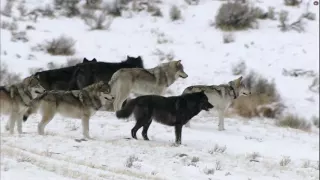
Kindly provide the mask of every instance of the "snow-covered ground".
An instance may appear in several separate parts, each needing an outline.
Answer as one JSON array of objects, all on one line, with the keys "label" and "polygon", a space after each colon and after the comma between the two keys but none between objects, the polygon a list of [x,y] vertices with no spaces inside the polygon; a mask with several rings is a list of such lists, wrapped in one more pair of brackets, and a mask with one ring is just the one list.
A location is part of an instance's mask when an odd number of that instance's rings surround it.
[{"label": "snow-covered ground", "polygon": [[[278,127],[269,119],[255,119],[249,120],[230,118],[226,118],[226,131],[217,131],[217,117],[211,113],[203,112],[193,119],[192,127],[183,129],[182,146],[178,147],[171,146],[174,139],[173,128],[152,122],[149,132],[150,142],[142,141],[139,130],[138,141],[124,139],[130,136],[130,130],[135,122],[118,120],[112,112],[99,112],[90,120],[90,133],[95,140],[76,142],[75,138],[81,138],[81,128],[80,121],[56,116],[46,129],[47,136],[37,135],[36,127],[41,116],[33,115],[23,126],[24,135],[11,135],[3,131],[8,117],[1,116],[1,180],[33,179],[57,179],[61,180],[80,179],[194,179],[222,179],[243,180],[254,179],[265,180],[277,179],[290,180],[299,179],[303,180],[319,179],[319,129],[314,127],[308,132]],[[142,55],[146,69],[160,64],[159,57],[153,53],[158,49],[166,53],[174,52],[175,59],[181,59],[186,71],[189,75],[188,79],[179,80],[169,88],[175,94],[180,94],[185,87],[194,84],[217,84],[224,83],[236,77],[231,72],[231,66],[241,60],[245,62],[249,70],[253,69],[269,79],[274,79],[277,87],[289,112],[294,112],[308,119],[312,116],[319,116],[319,94],[311,92],[308,88],[313,79],[308,77],[290,77],[282,75],[282,68],[291,69],[298,68],[319,72],[319,16],[318,7],[311,4],[309,11],[316,13],[317,19],[313,21],[306,21],[305,32],[281,32],[277,26],[280,21],[266,20],[259,20],[259,29],[235,32],[235,42],[228,44],[222,42],[222,32],[209,25],[222,1],[201,0],[198,6],[189,6],[183,0],[175,1],[165,0],[159,5],[165,17],[152,17],[146,12],[135,13],[130,17],[125,15],[114,19],[109,30],[89,31],[87,25],[79,18],[56,17],[52,19],[39,17],[36,23],[26,18],[17,21],[19,27],[17,31],[24,31],[27,25],[35,26],[35,30],[27,30],[28,42],[11,42],[11,31],[1,29],[1,61],[6,63],[11,71],[18,72],[25,76],[29,75],[28,68],[37,67],[45,67],[48,62],[65,63],[67,56],[52,56],[43,52],[36,52],[31,50],[35,45],[59,36],[63,34],[74,38],[76,53],[73,57],[95,58],[99,61],[118,62],[128,56]],[[283,5],[283,1],[275,0],[260,0],[254,4],[265,9],[269,6],[276,7],[276,11],[287,10],[291,21],[295,20],[305,9],[305,2],[299,7],[288,7]],[[169,17],[169,7],[174,4],[178,5],[182,12],[183,19],[173,23]],[[28,10],[53,2],[36,0],[24,0]],[[13,17],[20,17],[16,7],[20,1],[16,0],[13,9]],[[280,161],[285,159],[289,156],[291,161],[287,166],[280,166]],[[162,32],[167,42],[159,45],[159,36]],[[13,18],[9,18],[1,15],[1,21],[11,22]],[[1,8],[4,8],[5,0],[1,0]],[[28,58],[30,54],[34,55],[32,59]],[[129,159],[133,159],[132,165]]]}]

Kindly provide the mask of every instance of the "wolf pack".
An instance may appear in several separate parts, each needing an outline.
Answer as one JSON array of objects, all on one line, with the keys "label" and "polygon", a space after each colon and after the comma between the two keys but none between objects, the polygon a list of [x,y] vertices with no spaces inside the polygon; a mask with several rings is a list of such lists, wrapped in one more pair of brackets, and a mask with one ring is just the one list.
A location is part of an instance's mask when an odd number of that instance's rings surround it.
[{"label": "wolf pack", "polygon": [[[190,127],[190,120],[202,111],[217,110],[219,118],[218,130],[221,131],[225,129],[224,124],[224,113],[234,99],[251,94],[250,90],[244,85],[242,76],[223,84],[219,85],[194,85],[185,88],[181,95],[175,96],[163,96],[169,86],[180,78],[185,79],[189,76],[185,71],[181,60],[177,60],[163,63],[148,69],[144,67],[142,58],[141,56],[135,57],[127,56],[126,60],[119,62],[102,62],[95,59],[89,60],[85,57],[82,62],[73,66],[37,72],[25,78],[20,82],[15,84],[4,86],[0,86],[0,109],[1,114],[10,116],[4,128],[11,134],[14,134],[15,125],[19,134],[23,133],[22,128],[23,121],[27,121],[31,114],[39,113],[41,118],[37,128],[39,135],[44,135],[46,125],[53,119],[56,114],[73,119],[81,119],[83,140],[92,139],[89,134],[89,119],[98,111],[108,111],[108,113],[114,113],[118,119],[126,119],[133,115],[135,120],[135,124],[131,131],[132,138],[137,139],[137,132],[142,126],[142,136],[144,140],[149,140],[148,135],[148,130],[152,120],[168,126],[173,126],[175,130],[175,145],[181,145],[182,126]],[[135,98],[129,96],[134,94]]]}]

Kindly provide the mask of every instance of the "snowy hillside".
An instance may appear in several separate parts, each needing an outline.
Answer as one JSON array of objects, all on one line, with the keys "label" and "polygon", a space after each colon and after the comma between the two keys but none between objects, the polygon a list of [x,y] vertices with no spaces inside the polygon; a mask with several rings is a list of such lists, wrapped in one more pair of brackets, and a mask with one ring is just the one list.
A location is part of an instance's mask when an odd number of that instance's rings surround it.
[{"label": "snowy hillside", "polygon": [[[37,124],[40,119],[40,115],[33,115],[23,126],[24,135],[11,135],[3,130],[8,117],[1,115],[1,180],[72,179],[148,179],[245,180],[271,180],[276,179],[289,180],[298,179],[305,180],[319,179],[319,126],[314,126],[312,121],[313,117],[319,117],[319,92],[310,91],[310,86],[319,74],[319,7],[310,3],[308,11],[316,14],[316,20],[303,19],[304,31],[300,33],[293,29],[283,33],[279,27],[279,12],[285,9],[288,13],[289,24],[297,20],[306,10],[307,2],[303,1],[299,6],[286,6],[282,0],[252,0],[252,4],[268,12],[268,7],[275,7],[275,19],[258,19],[254,28],[226,33],[213,26],[218,9],[226,1],[212,0],[200,0],[198,5],[190,5],[184,0],[162,0],[153,4],[161,10],[163,16],[153,16],[146,10],[134,11],[130,2],[119,17],[108,16],[106,21],[107,28],[102,30],[92,30],[79,15],[70,18],[61,14],[62,10],[53,10],[51,15],[49,10],[54,8],[53,0],[12,0],[12,12],[8,12],[7,0],[1,0],[1,62],[6,64],[9,72],[20,73],[22,78],[30,74],[30,69],[35,68],[47,69],[48,63],[65,64],[69,58],[95,58],[99,61],[114,62],[122,61],[128,56],[142,56],[146,68],[151,68],[170,59],[181,59],[189,78],[180,79],[171,86],[167,95],[179,95],[185,87],[195,84],[218,84],[225,83],[240,76],[233,75],[232,68],[241,62],[246,64],[245,77],[252,69],[268,80],[274,80],[278,92],[281,96],[281,101],[286,107],[283,113],[293,113],[305,118],[312,126],[308,131],[277,126],[274,119],[254,117],[249,119],[229,115],[225,122],[226,131],[218,131],[218,120],[214,113],[202,112],[191,121],[191,128],[183,128],[181,147],[171,147],[174,139],[174,129],[157,123],[152,123],[149,130],[150,142],[143,141],[139,130],[138,135],[139,141],[127,140],[134,122],[119,120],[115,117],[113,112],[99,112],[93,116],[90,122],[90,133],[94,140],[78,143],[74,139],[81,137],[81,121],[56,116],[45,129],[47,135],[41,136],[37,134]],[[42,50],[40,45],[62,35],[75,39],[74,54],[69,56],[54,56]],[[170,10],[173,4],[180,9],[182,18],[175,21],[170,20]],[[308,74],[295,77],[284,75],[284,69],[290,71],[297,68]],[[224,43],[224,39],[228,34],[234,42]],[[37,8],[47,10],[45,15],[39,11],[30,12]],[[84,2],[78,4],[82,13]]]}]

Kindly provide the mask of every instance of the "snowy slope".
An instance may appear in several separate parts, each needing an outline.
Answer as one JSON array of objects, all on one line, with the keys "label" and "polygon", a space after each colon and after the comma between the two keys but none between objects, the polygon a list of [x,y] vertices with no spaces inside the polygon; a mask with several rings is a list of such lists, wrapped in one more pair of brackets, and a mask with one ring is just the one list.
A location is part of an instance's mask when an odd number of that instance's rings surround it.
[{"label": "snowy slope", "polygon": [[[115,118],[114,113],[98,112],[90,123],[90,132],[95,140],[78,143],[73,139],[81,137],[80,121],[56,116],[46,129],[47,136],[39,136],[36,132],[36,127],[40,117],[34,114],[22,128],[27,134],[10,136],[7,132],[1,132],[1,179],[12,180],[23,178],[30,179],[80,179],[152,179],[233,179],[237,180],[248,179],[319,179],[319,131],[316,127],[310,132],[276,127],[272,121],[267,119],[255,119],[249,120],[226,118],[226,131],[221,132],[217,131],[217,119],[212,114],[204,112],[195,117],[191,128],[183,129],[183,145],[179,147],[171,147],[174,137],[173,129],[153,122],[149,131],[151,142],[126,140],[133,125],[133,121],[125,122]],[[217,84],[224,83],[236,77],[231,74],[231,66],[241,60],[245,61],[249,69],[253,69],[269,79],[274,79],[281,96],[288,107],[287,111],[297,113],[307,119],[319,113],[319,95],[308,90],[308,86],[312,83],[312,78],[302,77],[297,78],[282,76],[282,69],[301,68],[319,73],[319,36],[318,7],[310,5],[310,11],[316,13],[317,21],[306,21],[306,32],[300,34],[294,31],[282,33],[277,27],[279,21],[265,20],[259,21],[259,28],[246,31],[235,32],[235,42],[228,44],[222,43],[222,32],[209,25],[222,1],[203,0],[197,6],[189,6],[183,0],[176,1],[164,0],[159,6],[165,17],[152,17],[146,12],[135,13],[130,17],[115,18],[109,30],[97,31],[89,31],[87,25],[79,18],[58,17],[53,19],[39,17],[37,23],[27,19],[18,21],[19,30],[25,30],[27,25],[32,25],[36,29],[27,31],[28,43],[12,42],[10,31],[1,29],[1,61],[7,63],[11,71],[19,72],[24,76],[28,75],[28,67],[45,67],[48,62],[65,63],[67,58],[63,56],[52,56],[43,52],[36,52],[31,50],[35,45],[64,34],[72,37],[76,40],[74,57],[96,58],[100,61],[116,62],[125,59],[126,55],[135,56],[141,55],[147,68],[153,67],[160,63],[159,57],[153,53],[158,49],[166,53],[173,52],[176,59],[181,59],[189,77],[183,80],[179,80],[169,88],[175,94],[180,94],[185,87],[194,84]],[[267,9],[268,5],[276,7],[276,11],[283,9],[290,11],[289,18],[294,20],[304,11],[305,3],[299,8],[284,6],[282,1],[273,0],[254,2],[257,6]],[[169,18],[168,12],[172,4],[179,5],[184,19],[173,23]],[[26,0],[26,7],[30,9],[50,3],[52,1]],[[134,154],[138,159],[130,169],[125,166],[127,159]],[[220,146],[226,146],[225,152],[209,154],[216,144]],[[278,164],[284,156],[289,156],[292,162],[284,167]],[[159,33],[164,33],[168,43],[158,44]],[[216,169],[217,161],[221,163],[221,170],[215,170],[214,174],[206,174],[207,169]],[[1,115],[1,131],[8,118]],[[255,152],[260,154],[256,162],[250,160]],[[1,16],[1,21],[12,21],[12,18]],[[13,16],[20,17],[14,5]],[[4,8],[5,0],[1,0],[1,7]],[[31,53],[35,58],[27,60]],[[180,153],[188,156],[179,157]]]}]

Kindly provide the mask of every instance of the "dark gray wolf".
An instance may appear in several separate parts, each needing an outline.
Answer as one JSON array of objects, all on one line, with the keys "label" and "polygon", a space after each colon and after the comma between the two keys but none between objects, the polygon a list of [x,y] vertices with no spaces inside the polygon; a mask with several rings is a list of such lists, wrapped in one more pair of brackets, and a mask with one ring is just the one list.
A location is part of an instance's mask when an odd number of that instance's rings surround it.
[{"label": "dark gray wolf", "polygon": [[167,63],[163,63],[155,67],[150,69],[136,68],[125,68],[121,69],[114,73],[109,83],[111,87],[111,93],[115,96],[115,100],[113,106],[114,111],[120,110],[124,101],[126,100],[130,93],[134,93],[140,95],[148,95],[152,94],[157,95],[162,95],[167,88],[176,81],[179,77],[183,78],[187,78],[189,76],[184,72],[184,68],[180,60],[177,61],[172,61]]},{"label": "dark gray wolf", "polygon": [[[190,86],[185,89],[182,94],[198,92],[202,91],[206,94],[209,99],[209,102],[214,106],[214,110],[217,110],[219,115],[219,121],[218,130],[220,131],[225,130],[224,125],[224,114],[228,107],[231,105],[232,101],[240,96],[244,96],[249,95],[251,94],[250,90],[246,87],[242,81],[242,76],[225,84],[217,85],[198,85]],[[190,128],[190,123],[187,123],[186,126]]]},{"label": "dark gray wolf", "polygon": [[[77,65],[73,66],[67,67],[62,68],[49,70],[37,72],[34,74],[40,81],[42,86],[47,90],[61,90],[76,89],[76,87],[70,87],[69,83],[70,83],[72,76],[77,67]],[[95,58],[92,60],[91,61],[86,58],[84,58],[82,63],[79,64],[87,64],[97,62],[97,60]]]},{"label": "dark gray wolf", "polygon": [[64,91],[60,90],[56,90],[48,91],[44,93],[36,98],[30,103],[30,107],[27,111],[23,116],[23,120],[26,121],[29,115],[36,112],[37,112],[39,108],[42,115],[42,119],[38,126],[38,133],[43,136],[45,126],[52,120],[54,116],[58,113],[65,117],[73,118],[82,120],[82,128],[84,137],[90,139],[89,132],[89,120],[92,115],[97,111],[108,101],[113,101],[114,97],[110,93],[110,88],[108,84],[101,81],[86,87],[81,90]]},{"label": "dark gray wolf", "polygon": [[10,116],[5,127],[7,131],[8,129],[12,135],[14,131],[14,126],[17,120],[17,130],[20,135],[22,132],[22,119],[23,115],[27,110],[29,106],[32,99],[36,98],[40,94],[45,92],[45,90],[40,84],[39,80],[34,76],[30,76],[24,79],[23,79],[21,83],[14,84],[9,86],[0,86],[0,113]]},{"label": "dark gray wolf", "polygon": [[127,118],[133,113],[136,120],[136,125],[132,128],[131,133],[132,138],[137,139],[136,134],[139,128],[143,127],[142,134],[144,140],[149,140],[147,133],[149,127],[153,119],[158,122],[166,125],[175,127],[175,140],[176,144],[181,144],[181,138],[182,126],[188,122],[202,110],[209,111],[209,109],[213,108],[213,105],[209,103],[207,96],[202,92],[198,92],[196,93],[192,93],[179,96],[163,97],[164,96],[152,95],[140,96],[134,99],[128,101],[126,105],[120,110],[115,113],[118,118]]},{"label": "dark gray wolf", "polygon": [[127,60],[120,62],[116,63],[106,62],[101,62],[86,64],[77,65],[77,69],[74,72],[72,76],[70,84],[72,86],[68,89],[75,87],[78,89],[82,89],[82,88],[99,81],[103,81],[108,82],[111,78],[114,73],[120,69],[125,68],[144,68],[143,63],[141,56],[135,57],[137,58],[133,57],[127,56]]}]

